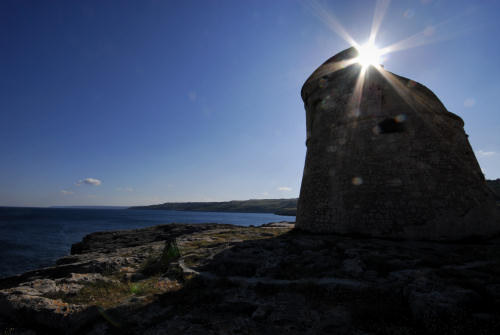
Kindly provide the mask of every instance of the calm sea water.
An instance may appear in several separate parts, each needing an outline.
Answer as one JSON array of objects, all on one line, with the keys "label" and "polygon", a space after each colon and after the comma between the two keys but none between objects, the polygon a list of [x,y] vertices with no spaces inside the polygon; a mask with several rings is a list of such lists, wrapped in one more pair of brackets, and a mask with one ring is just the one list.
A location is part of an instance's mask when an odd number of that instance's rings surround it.
[{"label": "calm sea water", "polygon": [[111,209],[66,209],[38,208],[0,208],[0,277],[3,277],[42,267],[53,265],[56,259],[70,253],[71,245],[79,241],[87,234],[98,231],[140,228],[155,225],[175,222],[180,223],[224,223],[244,226],[265,224],[269,222],[284,221],[294,221],[296,217],[257,213],[188,212],[176,211]]}]

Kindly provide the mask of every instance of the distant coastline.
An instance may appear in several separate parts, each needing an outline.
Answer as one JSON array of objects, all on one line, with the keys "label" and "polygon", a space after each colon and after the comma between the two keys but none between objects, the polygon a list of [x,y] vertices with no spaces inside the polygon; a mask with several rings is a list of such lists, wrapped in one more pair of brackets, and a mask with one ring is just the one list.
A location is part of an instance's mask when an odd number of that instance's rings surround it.
[{"label": "distant coastline", "polygon": [[[253,199],[240,201],[210,202],[173,202],[143,206],[137,206],[129,207],[129,209],[166,210],[189,211],[220,212],[231,212],[254,213],[272,213],[277,215],[296,216],[297,206],[297,198],[291,198],[289,199]],[[486,180],[486,184],[490,187],[495,194],[498,201],[500,201],[500,179],[493,180]]]},{"label": "distant coastline", "polygon": [[59,209],[126,209],[130,207],[126,206],[51,206],[48,208]]},{"label": "distant coastline", "polygon": [[272,213],[277,215],[292,216],[296,216],[297,198],[292,198],[290,199],[253,199],[241,201],[211,202],[177,202],[167,203],[145,206],[137,206],[131,207],[128,209],[166,210],[189,211],[220,212],[262,213]]}]

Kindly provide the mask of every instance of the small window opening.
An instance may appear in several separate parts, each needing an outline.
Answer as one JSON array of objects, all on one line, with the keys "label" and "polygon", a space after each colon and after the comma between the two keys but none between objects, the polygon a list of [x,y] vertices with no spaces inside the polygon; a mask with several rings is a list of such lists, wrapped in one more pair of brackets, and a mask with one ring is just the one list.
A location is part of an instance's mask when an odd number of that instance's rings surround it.
[{"label": "small window opening", "polygon": [[397,118],[387,118],[378,124],[378,130],[379,128],[381,134],[396,133],[400,133],[405,131],[406,130],[406,126],[404,121],[400,120]]}]

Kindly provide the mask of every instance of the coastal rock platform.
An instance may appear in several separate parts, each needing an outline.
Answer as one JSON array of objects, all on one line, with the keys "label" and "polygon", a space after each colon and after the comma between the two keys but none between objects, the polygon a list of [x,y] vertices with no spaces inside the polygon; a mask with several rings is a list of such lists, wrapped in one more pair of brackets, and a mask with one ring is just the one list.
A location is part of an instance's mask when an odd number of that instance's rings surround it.
[{"label": "coastal rock platform", "polygon": [[5,334],[273,334],[282,332],[295,334],[500,334],[500,238],[454,242],[405,241],[360,237],[306,233],[293,229],[293,223],[275,223],[257,227],[248,227],[214,224],[169,224],[134,230],[92,233],[72,247],[71,254],[58,260],[55,266],[0,279],[0,333]]}]

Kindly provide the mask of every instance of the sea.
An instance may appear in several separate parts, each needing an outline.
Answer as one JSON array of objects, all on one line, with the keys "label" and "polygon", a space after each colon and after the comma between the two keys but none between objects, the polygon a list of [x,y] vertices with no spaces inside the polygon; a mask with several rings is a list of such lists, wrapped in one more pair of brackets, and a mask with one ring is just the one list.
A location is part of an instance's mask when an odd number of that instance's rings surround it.
[{"label": "sea", "polygon": [[210,223],[231,224],[243,226],[259,225],[271,222],[284,221],[296,221],[294,216],[283,216],[265,213],[196,212],[188,211],[153,210],[107,209],[51,208],[24,208],[0,207],[0,278],[10,276],[43,267],[51,266],[59,258],[70,253],[71,245],[82,240],[85,235],[98,231],[106,231],[141,228],[160,224],[177,223]]}]

